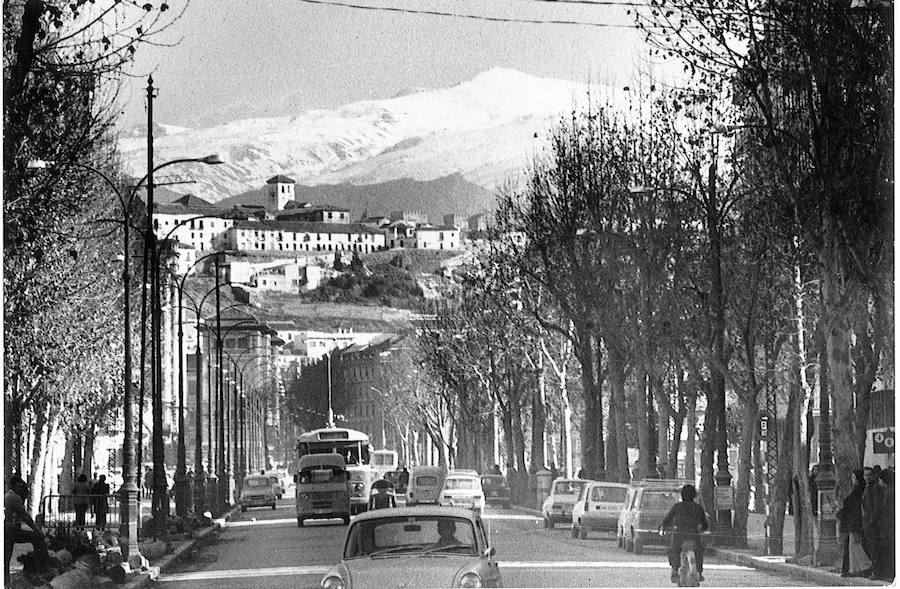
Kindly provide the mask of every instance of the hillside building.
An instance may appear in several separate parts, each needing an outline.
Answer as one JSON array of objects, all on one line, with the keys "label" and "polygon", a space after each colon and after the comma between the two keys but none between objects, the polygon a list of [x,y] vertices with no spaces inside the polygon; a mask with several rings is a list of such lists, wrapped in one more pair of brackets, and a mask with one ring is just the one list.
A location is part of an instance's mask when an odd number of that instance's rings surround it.
[{"label": "hillside building", "polygon": [[309,203],[289,203],[284,210],[277,213],[277,220],[290,221],[316,222],[346,224],[350,224],[350,210],[346,208],[326,204],[324,205],[316,205]]},{"label": "hillside building", "polygon": [[465,225],[465,221],[462,215],[456,214],[444,214],[443,217],[443,225],[453,227],[456,229],[462,229]]},{"label": "hillside building", "polygon": [[460,231],[452,226],[429,226],[421,225],[415,229],[415,247],[418,249],[441,250],[455,250],[460,248]]},{"label": "hillside building", "polygon": [[403,221],[414,224],[425,224],[429,223],[427,214],[422,211],[394,211],[390,213],[390,219],[392,222],[399,221]]},{"label": "hillside building", "polygon": [[266,198],[265,204],[267,209],[271,211],[277,211],[284,210],[287,204],[296,200],[295,193],[295,186],[296,182],[292,179],[283,175],[276,175],[266,181],[266,188],[265,192]]},{"label": "hillside building", "polygon": [[393,222],[383,228],[386,241],[386,246],[391,249],[398,248],[408,248],[412,249],[416,247],[416,224],[402,220]]},{"label": "hillside building", "polygon": [[471,215],[468,219],[468,230],[470,231],[477,232],[486,231],[488,222],[486,215],[479,213],[480,214]]},{"label": "hillside building", "polygon": [[241,212],[218,207],[193,195],[187,194],[170,203],[155,203],[153,221],[154,232],[159,239],[171,239],[198,251],[210,251],[223,248],[222,236],[234,223],[236,219],[247,218]]},{"label": "hillside building", "polygon": [[248,221],[237,221],[229,228],[224,237],[225,248],[248,252],[258,251],[281,252],[307,252],[348,251],[366,253],[380,250],[385,247],[385,237],[384,233],[359,224],[315,223],[277,220],[256,222]]}]

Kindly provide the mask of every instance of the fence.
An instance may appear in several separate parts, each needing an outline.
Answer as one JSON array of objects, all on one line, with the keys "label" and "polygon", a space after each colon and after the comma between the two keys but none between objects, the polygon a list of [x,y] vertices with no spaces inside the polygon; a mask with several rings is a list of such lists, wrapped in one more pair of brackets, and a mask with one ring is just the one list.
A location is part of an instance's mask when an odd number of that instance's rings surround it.
[{"label": "fence", "polygon": [[88,529],[117,529],[120,523],[120,496],[111,495],[49,495],[44,497],[38,517],[45,529],[66,526]]}]

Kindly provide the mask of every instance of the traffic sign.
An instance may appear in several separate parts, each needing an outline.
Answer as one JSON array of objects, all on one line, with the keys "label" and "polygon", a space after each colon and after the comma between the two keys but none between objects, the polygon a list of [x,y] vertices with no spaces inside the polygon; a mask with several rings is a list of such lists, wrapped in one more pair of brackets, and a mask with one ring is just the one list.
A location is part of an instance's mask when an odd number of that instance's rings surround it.
[{"label": "traffic sign", "polygon": [[895,443],[894,432],[889,429],[887,430],[872,432],[873,446],[873,453],[878,454],[886,454],[895,452]]}]

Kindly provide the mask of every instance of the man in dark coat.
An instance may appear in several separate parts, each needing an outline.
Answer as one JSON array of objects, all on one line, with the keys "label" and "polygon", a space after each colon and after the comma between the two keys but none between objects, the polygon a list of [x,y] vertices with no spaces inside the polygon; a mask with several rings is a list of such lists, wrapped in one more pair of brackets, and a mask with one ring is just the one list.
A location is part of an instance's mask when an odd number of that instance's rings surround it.
[{"label": "man in dark coat", "polygon": [[872,468],[866,467],[863,472],[866,485],[862,500],[862,509],[864,546],[872,562],[873,571],[871,579],[880,579],[884,572],[884,531],[885,503],[884,490],[877,475]]}]

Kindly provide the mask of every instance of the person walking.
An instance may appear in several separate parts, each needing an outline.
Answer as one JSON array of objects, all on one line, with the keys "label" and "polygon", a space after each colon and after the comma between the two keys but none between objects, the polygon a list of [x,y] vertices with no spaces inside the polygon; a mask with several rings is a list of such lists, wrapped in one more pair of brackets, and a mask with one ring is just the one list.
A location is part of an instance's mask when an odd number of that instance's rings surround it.
[{"label": "person walking", "polygon": [[811,470],[808,480],[812,511],[813,515],[818,515],[818,496],[817,477],[819,473],[819,469],[818,465],[814,465]]},{"label": "person walking", "polygon": [[[24,501],[29,496],[29,489],[27,483],[18,475],[13,475],[4,498],[4,540],[5,564],[4,577],[6,586],[10,586],[10,563],[15,543],[31,543],[40,564],[49,565],[49,556],[44,536],[28,512],[25,508]],[[30,530],[23,529],[22,524],[26,525]]]},{"label": "person walking", "polygon": [[858,469],[851,474],[851,482],[853,489],[845,499],[841,508],[836,515],[840,525],[841,544],[846,546],[846,551],[843,556],[841,577],[847,577],[868,576],[872,571],[872,563],[863,545],[863,529],[862,502],[865,489],[865,483],[863,479],[863,471]]},{"label": "person walking", "polygon": [[75,523],[76,528],[83,529],[85,525],[85,514],[91,503],[91,487],[86,475],[82,472],[79,476],[73,488],[72,494],[75,495],[74,501],[75,511],[76,512]]},{"label": "person walking", "polygon": [[895,575],[895,506],[894,471],[891,467],[882,470],[879,476],[884,485],[884,520],[885,524],[884,535],[885,542],[884,547],[884,551],[885,559],[881,578],[886,581],[892,582]]},{"label": "person walking", "polygon": [[153,478],[153,471],[152,467],[147,466],[145,469],[144,477],[143,478],[142,497],[146,497],[149,495],[152,488]]},{"label": "person walking", "polygon": [[884,572],[884,518],[885,494],[879,478],[871,467],[867,467],[862,471],[865,482],[865,488],[862,498],[862,515],[864,546],[872,563],[872,572],[870,579],[880,579]]},{"label": "person walking", "polygon": [[106,521],[108,510],[108,501],[107,496],[110,492],[109,486],[106,482],[106,475],[100,475],[97,481],[93,486],[91,490],[96,521],[96,527],[99,531],[106,527]]}]

